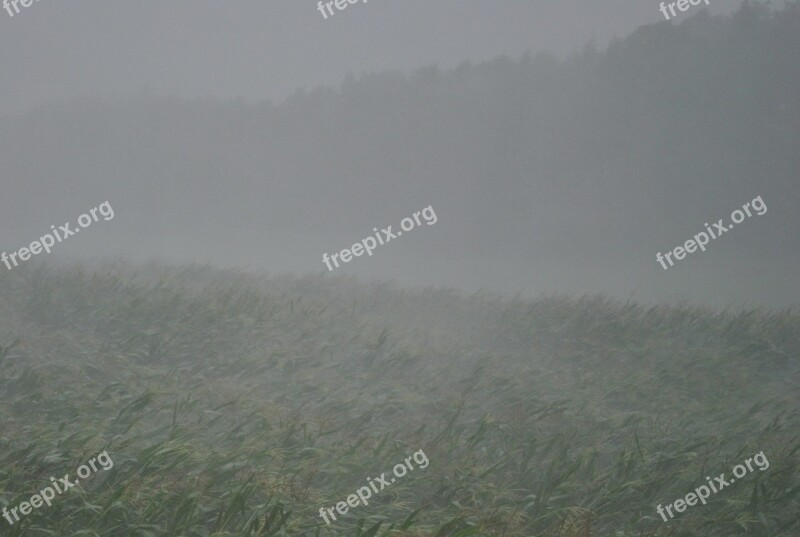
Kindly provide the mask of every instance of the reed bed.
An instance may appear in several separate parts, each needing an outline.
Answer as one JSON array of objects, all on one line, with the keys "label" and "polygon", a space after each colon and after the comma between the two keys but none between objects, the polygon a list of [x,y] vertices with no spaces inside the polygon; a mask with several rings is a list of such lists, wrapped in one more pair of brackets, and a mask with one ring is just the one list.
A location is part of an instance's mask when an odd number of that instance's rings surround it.
[{"label": "reed bed", "polygon": [[[800,533],[800,390],[800,316],[793,310],[714,311],[685,304],[651,307],[594,296],[507,300],[482,293],[466,296],[450,290],[405,290],[343,278],[251,275],[204,266],[116,265],[57,268],[41,265],[0,275],[0,506],[14,506],[104,449],[114,458],[114,469],[102,472],[11,527],[0,518],[0,534],[11,536],[119,536],[166,537],[283,536],[590,537],[707,536],[797,537]],[[762,449],[771,468],[752,474],[665,524],[654,510]],[[420,448],[431,461],[327,527],[317,513]]]}]

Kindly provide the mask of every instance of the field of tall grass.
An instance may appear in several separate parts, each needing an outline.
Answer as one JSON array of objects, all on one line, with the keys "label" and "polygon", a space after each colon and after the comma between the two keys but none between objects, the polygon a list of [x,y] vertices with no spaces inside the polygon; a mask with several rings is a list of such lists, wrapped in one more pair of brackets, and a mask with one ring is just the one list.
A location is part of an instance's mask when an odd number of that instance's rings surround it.
[{"label": "field of tall grass", "polygon": [[[129,266],[122,263],[97,268],[32,266],[0,275],[0,506],[11,508],[105,449],[115,464],[11,526],[0,518],[0,536],[139,536],[143,537],[302,536],[573,537],[716,536],[800,537],[800,361],[800,315],[795,311],[715,311],[687,305],[651,307],[593,297],[548,297],[528,301],[434,289],[406,290],[342,278],[252,275],[200,266]],[[411,473],[327,527],[319,516],[319,507],[330,507],[419,448],[430,458],[429,467]],[[655,511],[761,450],[769,457],[770,469],[751,474],[665,524]]]}]

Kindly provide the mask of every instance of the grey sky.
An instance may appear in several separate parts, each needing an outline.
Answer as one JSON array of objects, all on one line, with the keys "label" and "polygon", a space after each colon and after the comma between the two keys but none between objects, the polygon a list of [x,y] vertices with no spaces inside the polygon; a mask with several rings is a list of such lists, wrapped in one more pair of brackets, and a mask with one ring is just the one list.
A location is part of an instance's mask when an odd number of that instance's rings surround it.
[{"label": "grey sky", "polygon": [[[625,0],[495,0],[491,1],[425,0],[373,0],[366,4],[355,4],[325,21],[312,1],[198,0],[72,1],[39,0],[12,18],[0,10],[0,113],[17,112],[43,102],[86,95],[124,96],[148,86],[157,93],[185,96],[243,97],[248,100],[270,99],[279,101],[300,87],[311,88],[320,84],[338,84],[348,72],[381,71],[389,69],[410,70],[435,63],[449,68],[465,60],[483,61],[505,53],[517,57],[525,51],[548,49],[561,56],[579,48],[593,37],[603,47],[611,37],[626,35],[640,25],[661,20],[656,2]],[[713,0],[711,13],[726,13],[738,7],[739,1]]]},{"label": "grey sky", "polygon": [[[762,19],[745,9],[734,18],[706,16],[703,5],[693,7],[671,28],[658,10],[658,2],[553,0],[522,1],[378,0],[354,4],[326,20],[311,1],[38,1],[12,18],[0,10],[0,196],[0,251],[12,252],[108,199],[118,215],[54,250],[45,261],[117,258],[209,263],[271,272],[324,273],[322,258],[362,240],[374,226],[387,226],[431,204],[440,221],[336,270],[335,274],[412,285],[446,285],[469,291],[481,288],[504,293],[599,293],[645,301],[688,300],[718,304],[795,304],[799,295],[796,210],[800,197],[796,186],[798,120],[796,51],[800,45],[794,12]],[[681,245],[714,218],[722,218],[760,194],[770,209],[666,272],[656,263],[656,254]],[[602,51],[614,37],[625,38],[604,54],[586,54],[561,63],[544,56],[517,61],[525,51],[550,50],[563,58],[593,40]],[[737,11],[740,0],[710,0],[712,16]],[[322,90],[286,99],[297,90],[343,83],[341,91]],[[516,61],[489,61],[507,53]],[[435,64],[447,72],[417,69]]]}]

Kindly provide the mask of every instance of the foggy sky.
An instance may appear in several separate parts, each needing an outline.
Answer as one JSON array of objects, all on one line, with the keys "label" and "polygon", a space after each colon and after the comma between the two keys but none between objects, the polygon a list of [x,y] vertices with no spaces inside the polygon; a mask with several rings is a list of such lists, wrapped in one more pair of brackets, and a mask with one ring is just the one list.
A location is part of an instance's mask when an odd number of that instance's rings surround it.
[{"label": "foggy sky", "polygon": [[[40,0],[12,18],[0,10],[0,113],[23,111],[40,103],[82,96],[126,97],[148,86],[156,93],[181,96],[282,100],[298,88],[311,89],[320,84],[338,84],[347,73],[377,72],[394,69],[411,70],[434,63],[446,69],[467,60],[484,61],[503,54],[519,57],[523,52],[547,49],[561,56],[580,49],[592,38],[603,48],[612,37],[624,37],[638,26],[663,20],[655,1],[611,0],[600,2],[589,0],[377,0],[353,5],[325,21],[312,0],[168,0],[94,0]],[[710,13],[729,13],[739,6],[739,0],[714,0],[710,2]],[[676,20],[693,15],[691,10]]]},{"label": "foggy sky", "polygon": [[[256,271],[327,274],[321,254],[338,252],[380,229],[432,204],[438,220],[336,270],[334,275],[507,293],[600,293],[643,301],[684,300],[721,305],[798,304],[797,204],[797,70],[785,69],[798,50],[774,48],[701,13],[700,5],[676,21],[687,23],[669,33],[655,2],[531,1],[373,1],[355,4],[325,21],[311,2],[107,1],[102,2],[41,0],[12,18],[0,10],[0,185],[0,250],[13,251],[108,199],[116,219],[99,223],[35,260],[47,262],[122,257],[136,261],[201,262]],[[664,272],[655,261],[655,253],[673,248],[760,194],[770,210]],[[599,50],[619,44],[602,62],[590,54],[568,63],[535,53],[546,48],[566,58],[594,39]],[[735,12],[741,2],[712,0],[711,15]]]}]

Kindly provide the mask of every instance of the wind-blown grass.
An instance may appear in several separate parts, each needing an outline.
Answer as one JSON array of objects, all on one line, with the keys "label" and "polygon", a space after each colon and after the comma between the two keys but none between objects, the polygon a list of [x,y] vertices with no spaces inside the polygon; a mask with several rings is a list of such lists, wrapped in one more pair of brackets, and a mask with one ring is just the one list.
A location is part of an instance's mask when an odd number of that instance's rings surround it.
[{"label": "wind-blown grass", "polygon": [[[100,473],[12,527],[0,518],[1,535],[200,536],[312,535],[563,536],[795,536],[800,534],[800,439],[798,432],[800,318],[795,311],[717,312],[685,305],[648,307],[596,297],[505,300],[481,294],[466,297],[444,290],[407,291],[340,278],[265,278],[196,266],[131,268],[122,265],[93,270],[37,267],[0,276],[0,506],[14,506],[104,449],[114,458],[114,469]],[[750,475],[665,525],[654,509],[686,494],[713,472],[722,472],[763,449],[771,468]],[[431,459],[424,472],[412,472],[327,528],[317,514],[419,448]]]}]

